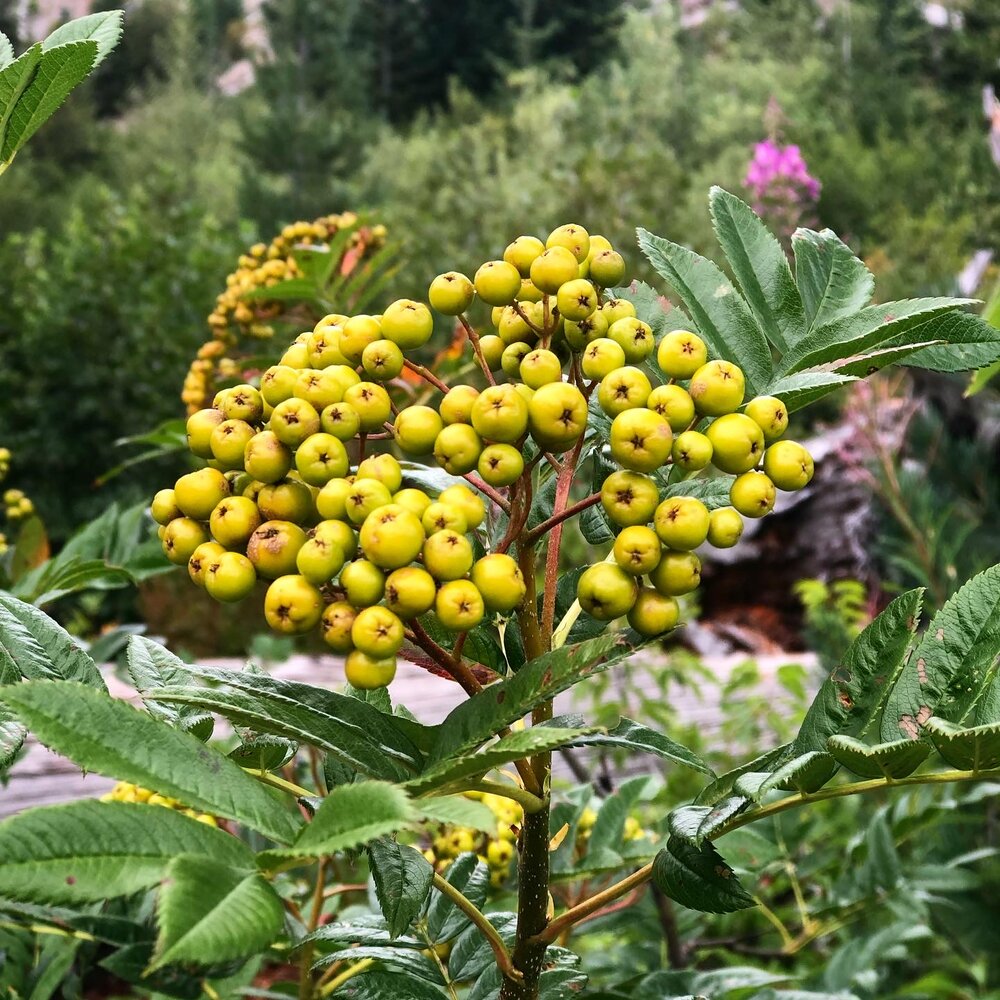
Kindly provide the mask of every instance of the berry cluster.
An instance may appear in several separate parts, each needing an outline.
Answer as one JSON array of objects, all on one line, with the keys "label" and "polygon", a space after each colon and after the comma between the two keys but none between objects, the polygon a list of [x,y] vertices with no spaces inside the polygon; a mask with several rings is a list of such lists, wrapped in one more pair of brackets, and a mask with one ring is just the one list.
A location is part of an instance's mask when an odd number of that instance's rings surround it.
[{"label": "berry cluster", "polygon": [[[596,403],[610,419],[607,452],[619,467],[583,505],[602,504],[608,520],[621,530],[608,561],[588,568],[579,579],[578,600],[587,613],[606,621],[625,616],[644,635],[660,634],[678,623],[677,597],[696,588],[699,577],[698,545],[735,545],[746,517],[761,517],[774,505],[775,489],[800,489],[812,476],[812,460],[802,446],[780,440],[788,420],[781,401],[763,396],[743,405],[746,383],[737,365],[708,358],[704,341],[688,331],[672,331],[658,342],[631,302],[606,292],[625,278],[624,260],[603,238],[566,224],[543,241],[522,235],[471,278],[457,272],[442,273],[429,286],[430,307],[460,323],[470,341],[486,385],[446,385],[412,358],[431,339],[435,321],[429,306],[406,298],[391,303],[381,315],[328,315],[299,337],[258,381],[222,390],[186,422],[190,450],[209,464],[156,495],[152,509],[168,559],[188,567],[192,580],[221,602],[246,598],[259,578],[269,582],[263,612],[271,628],[294,635],[318,627],[329,647],[346,655],[347,678],[358,688],[378,687],[391,681],[404,639],[429,639],[417,619],[432,611],[441,626],[457,634],[520,608],[530,585],[509,549],[520,551],[532,501],[532,469],[545,461],[570,487]],[[668,465],[692,476],[709,465],[734,476],[729,507],[711,511],[694,496],[661,496]],[[388,450],[365,454],[374,445],[433,460],[449,474],[467,479],[435,495],[404,485],[403,467]],[[398,407],[390,393],[406,369],[441,394],[434,406],[412,401]],[[465,315],[477,299],[492,307],[493,332],[480,337]],[[478,531],[487,514],[484,496],[508,527],[499,543]]]},{"label": "berry cluster", "polygon": [[465,793],[467,797],[480,800],[496,816],[496,831],[488,833],[474,828],[454,825],[442,826],[436,833],[429,848],[424,851],[424,857],[442,874],[456,857],[474,850],[489,870],[491,886],[495,889],[501,888],[510,877],[515,853],[515,844],[523,819],[521,807],[504,797],[490,793],[470,791]]},{"label": "berry cluster", "polygon": [[22,520],[34,513],[34,504],[20,489],[8,489],[3,493],[4,514],[7,520],[12,521]]},{"label": "berry cluster", "polygon": [[227,276],[225,290],[217,297],[216,304],[207,318],[212,337],[202,345],[191,365],[183,386],[182,399],[190,413],[205,406],[217,383],[239,379],[242,371],[240,360],[231,356],[243,337],[262,340],[274,337],[276,323],[287,313],[288,302],[262,299],[247,300],[247,294],[302,275],[293,252],[298,247],[331,248],[332,241],[342,230],[353,229],[345,246],[337,245],[340,258],[336,267],[340,273],[350,273],[358,263],[385,244],[385,226],[359,227],[355,213],[346,212],[288,224],[269,244],[257,243],[238,259],[238,268]]},{"label": "berry cluster", "polygon": [[115,802],[138,803],[159,806],[172,809],[207,825],[214,826],[218,825],[215,817],[206,813],[199,813],[195,810],[186,807],[176,799],[161,795],[150,790],[127,782],[117,782],[112,791],[100,797],[102,802]]}]

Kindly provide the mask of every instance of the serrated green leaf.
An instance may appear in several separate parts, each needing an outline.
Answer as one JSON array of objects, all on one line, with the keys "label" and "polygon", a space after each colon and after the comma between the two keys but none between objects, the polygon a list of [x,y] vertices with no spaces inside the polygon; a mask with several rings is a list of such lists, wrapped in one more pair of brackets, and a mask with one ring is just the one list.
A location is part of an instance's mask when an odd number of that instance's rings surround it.
[{"label": "serrated green leaf", "polygon": [[[455,940],[448,958],[448,970],[450,978],[456,982],[468,981],[476,978],[496,963],[491,947],[479,929],[471,924]],[[516,914],[508,912],[486,913],[487,918],[497,931],[500,937],[508,947],[512,946],[515,938],[517,918]]]},{"label": "serrated green leaf", "polygon": [[573,742],[570,746],[608,746],[640,752],[650,753],[709,775],[714,774],[706,762],[691,750],[667,736],[631,720],[621,719],[617,726],[610,730],[582,738]]},{"label": "serrated green leaf", "polygon": [[835,362],[830,366],[836,373],[865,378],[893,364],[910,363],[909,359],[925,349],[945,344],[944,340],[927,340],[895,346],[887,346],[874,349],[852,357]]},{"label": "serrated green leaf", "polygon": [[1000,355],[1000,331],[979,316],[963,312],[946,313],[920,328],[923,338],[944,341],[941,345],[924,347],[906,359],[905,364],[910,367],[916,367],[942,372],[956,372],[973,370],[996,362]]},{"label": "serrated green leaf", "polygon": [[456,783],[472,777],[480,776],[505,764],[574,743],[578,739],[600,731],[597,727],[566,729],[559,729],[548,726],[534,726],[509,734],[477,753],[452,757],[434,764],[417,777],[405,782],[404,787],[416,794]]},{"label": "serrated green leaf", "polygon": [[741,795],[731,795],[717,803],[706,812],[698,826],[695,839],[699,842],[703,840],[710,839],[733,818],[747,809],[751,805],[750,800]]},{"label": "serrated green leaf", "polygon": [[808,794],[818,791],[833,777],[839,766],[834,757],[824,751],[809,751],[794,758],[775,770],[758,788],[755,797],[760,799],[769,792],[776,788]]},{"label": "serrated green leaf", "polygon": [[867,857],[861,876],[862,883],[868,886],[872,893],[882,890],[889,890],[897,887],[901,878],[901,867],[892,832],[886,819],[884,813],[878,813],[868,824],[865,834]]},{"label": "serrated green leaf", "polygon": [[716,186],[711,189],[709,200],[716,235],[743,294],[757,322],[770,343],[783,352],[806,333],[807,325],[802,299],[794,280],[784,251],[778,241],[748,205],[732,194]]},{"label": "serrated green leaf", "polygon": [[174,686],[182,687],[186,685],[189,676],[182,661],[163,646],[143,636],[134,635],[129,639],[126,651],[126,665],[136,690],[144,697],[144,703],[151,715],[186,731],[192,732],[200,739],[206,740],[211,734],[214,726],[214,719],[210,714],[187,706],[177,708],[144,696],[149,690]]},{"label": "serrated green leaf", "polygon": [[275,890],[258,872],[222,865],[215,859],[199,855],[184,854],[173,859],[167,869],[159,895],[157,908],[158,938],[155,959],[149,968],[156,969],[174,963],[192,964],[206,966],[248,957],[267,948],[282,930],[284,919],[284,907]]},{"label": "serrated green leaf", "polygon": [[390,936],[389,932],[381,915],[369,914],[360,914],[347,921],[338,921],[323,925],[314,932],[301,939],[303,944],[313,942],[356,943],[371,946],[390,945],[395,948],[408,948],[421,950],[427,947],[427,942],[423,937],[414,935],[401,935],[394,938]]},{"label": "serrated green leaf", "polygon": [[965,397],[972,397],[980,392],[996,377],[1000,374],[1000,361],[980,369],[973,374],[968,387],[965,393]]},{"label": "serrated green leaf", "polygon": [[261,866],[266,867],[285,858],[316,858],[360,847],[377,838],[389,835],[411,824],[417,814],[408,796],[402,789],[382,781],[365,781],[333,788],[323,800],[310,823],[303,828],[299,836],[291,846],[268,850],[258,857]]},{"label": "serrated green leaf", "polygon": [[272,794],[222,754],[207,747],[190,734],[172,728],[125,703],[87,686],[71,681],[30,681],[2,689],[3,699],[43,744],[71,759],[82,768],[147,787],[182,801],[185,805],[240,822],[285,844],[295,838],[300,823]]},{"label": "serrated green leaf", "polygon": [[[313,966],[316,971],[335,963],[352,963],[368,959],[373,960],[381,966],[387,966],[395,972],[406,974],[436,985],[444,985],[439,969],[429,955],[410,949],[397,948],[390,946],[378,946],[362,945],[337,950],[323,955]],[[342,995],[350,995],[345,985]]]},{"label": "serrated green leaf", "polygon": [[669,484],[660,490],[660,500],[675,497],[692,497],[702,502],[709,511],[730,505],[730,493],[735,476],[720,475],[709,477],[702,477]]},{"label": "serrated green leaf", "polygon": [[554,509],[555,496],[558,484],[558,477],[552,472],[538,487],[534,493],[526,525],[526,530],[532,530],[552,516]]},{"label": "serrated green leaf", "polygon": [[94,68],[115,48],[122,34],[123,14],[122,10],[109,10],[83,16],[70,21],[58,27],[42,41],[43,50],[49,50],[66,43],[89,40],[96,43],[97,51]]},{"label": "serrated green leaf", "polygon": [[965,722],[988,687],[994,660],[1000,652],[1000,568],[998,564],[968,581],[936,614],[910,656],[889,695],[882,720],[881,735],[882,742],[894,742],[900,738],[917,739],[924,722],[933,715],[958,723]]},{"label": "serrated green leaf", "polygon": [[521,718],[539,704],[574,685],[580,679],[604,671],[642,647],[633,647],[619,634],[615,633],[560,648],[528,662],[513,676],[487,687],[455,708],[440,727],[440,734],[429,759],[432,764],[462,754],[488,740],[497,732]]},{"label": "serrated green leaf", "polygon": [[767,394],[782,400],[790,413],[811,404],[848,384],[858,380],[853,376],[831,372],[804,372],[777,378],[766,390]]},{"label": "serrated green leaf", "polygon": [[870,745],[846,735],[833,735],[827,741],[827,751],[852,773],[864,778],[881,778],[899,779],[910,775],[929,756],[930,748],[925,742],[906,740]]},{"label": "serrated green leaf", "polygon": [[706,841],[698,846],[688,840],[672,835],[666,845],[655,857],[652,875],[654,883],[670,898],[687,908],[701,912],[727,913],[754,906],[754,901],[741,884],[733,871],[710,842]]},{"label": "serrated green leaf", "polygon": [[966,729],[943,718],[932,717],[926,721],[924,727],[941,757],[951,766],[961,770],[972,771],[986,770],[1000,767],[1000,722]]},{"label": "serrated green leaf", "polygon": [[[472,852],[466,852],[455,859],[445,873],[445,879],[475,905],[481,909],[485,903],[489,888],[489,870]],[[427,910],[426,923],[428,936],[436,944],[448,942],[470,924],[469,918],[455,906],[452,900],[438,891],[431,895]]]},{"label": "serrated green leaf", "polygon": [[247,731],[241,734],[242,743],[227,755],[241,767],[267,771],[274,771],[286,764],[294,757],[298,747],[293,741],[265,734],[252,734]]},{"label": "serrated green leaf", "polygon": [[369,844],[367,850],[378,902],[392,938],[397,937],[405,932],[413,920],[422,910],[430,890],[434,872],[432,867],[420,852],[412,847],[399,844],[389,838],[379,838]]},{"label": "serrated green leaf", "polygon": [[746,763],[721,775],[703,789],[695,799],[695,804],[712,806],[733,794],[736,784],[740,778],[749,773],[768,773],[781,760],[787,758],[791,744],[786,744],[773,749]]},{"label": "serrated green leaf", "polygon": [[30,679],[58,679],[75,680],[106,692],[106,685],[95,663],[68,633],[40,610],[0,591],[0,664],[6,664],[18,674]]},{"label": "serrated green leaf", "polygon": [[53,115],[68,95],[94,68],[98,47],[95,41],[85,40],[66,43],[53,48],[43,50],[34,76],[19,98],[10,116],[0,152],[0,161],[8,162],[47,119]]},{"label": "serrated green leaf", "polygon": [[780,374],[790,374],[839,361],[881,346],[899,346],[903,343],[943,339],[935,332],[939,327],[929,322],[954,310],[975,304],[976,300],[945,297],[912,299],[869,306],[855,314],[846,316],[820,327],[797,343],[781,360]]},{"label": "serrated green leaf", "polygon": [[656,271],[670,284],[681,299],[694,324],[713,355],[736,363],[744,372],[749,396],[756,395],[770,382],[773,368],[770,348],[746,303],[719,268],[711,261],[679,245],[652,234],[641,228],[637,232],[640,247]]},{"label": "serrated green leaf", "polygon": [[599,808],[587,842],[587,853],[581,864],[584,869],[611,867],[622,863],[621,853],[625,823],[636,802],[648,785],[649,780],[645,775],[624,782],[614,793],[608,796]]},{"label": "serrated green leaf", "polygon": [[799,228],[792,236],[792,247],[795,259],[795,278],[803,303],[808,332],[861,310],[870,302],[874,292],[874,278],[860,259],[829,228],[818,232]]},{"label": "serrated green leaf", "polygon": [[14,48],[9,38],[2,32],[0,32],[0,71],[7,67],[15,58]]},{"label": "serrated green leaf", "polygon": [[350,998],[350,1000],[387,1000],[387,998],[406,998],[406,1000],[447,1000],[447,996],[443,989],[412,973],[382,969],[376,969],[351,977],[337,992],[340,998]]},{"label": "serrated green leaf", "polygon": [[[14,760],[23,743],[27,731],[16,720],[15,716],[6,709],[0,701],[0,773]],[[6,661],[0,653],[0,686],[20,682],[20,675],[13,663]]]},{"label": "serrated green leaf", "polygon": [[790,756],[799,756],[811,751],[825,752],[829,737],[839,734],[860,738],[878,725],[882,710],[904,668],[904,657],[909,647],[920,615],[923,593],[922,589],[914,589],[896,598],[852,642],[840,664],[823,683],[808,711],[790,750]]},{"label": "serrated green leaf", "polygon": [[608,292],[612,297],[630,302],[635,306],[637,318],[648,324],[653,332],[655,343],[669,330],[676,327],[686,327],[689,323],[688,317],[655,289],[643,281],[633,281],[629,286],[615,288]]},{"label": "serrated green leaf", "polygon": [[424,820],[441,824],[464,826],[495,835],[497,828],[497,819],[493,812],[480,802],[462,795],[445,795],[418,799],[415,803]]},{"label": "serrated green leaf", "polygon": [[174,810],[156,806],[83,800],[75,803],[27,810],[0,823],[0,896],[35,903],[76,904],[110,899],[143,890],[159,882],[172,858],[180,854],[197,854],[214,859],[215,863],[249,868],[253,866],[253,855],[239,839]]},{"label": "serrated green leaf", "polygon": [[418,726],[385,714],[363,701],[308,684],[277,679],[263,674],[202,667],[187,667],[190,677],[221,685],[217,687],[158,688],[148,691],[147,695],[162,703],[191,705],[217,713],[238,724],[322,749],[361,772],[375,777],[396,780],[411,776],[423,764],[423,756],[406,734]]},{"label": "serrated green leaf", "polygon": [[[42,47],[40,43],[35,43],[15,60],[6,64],[0,71],[0,151],[5,146],[5,139],[11,118],[22,94],[33,79],[42,55]],[[0,156],[0,163],[6,162],[8,158]]]},{"label": "serrated green leaf", "polygon": [[86,559],[62,553],[18,580],[12,592],[19,598],[41,608],[64,596],[88,589],[110,590],[127,586],[135,582],[130,573],[123,568],[109,565],[104,559]]}]

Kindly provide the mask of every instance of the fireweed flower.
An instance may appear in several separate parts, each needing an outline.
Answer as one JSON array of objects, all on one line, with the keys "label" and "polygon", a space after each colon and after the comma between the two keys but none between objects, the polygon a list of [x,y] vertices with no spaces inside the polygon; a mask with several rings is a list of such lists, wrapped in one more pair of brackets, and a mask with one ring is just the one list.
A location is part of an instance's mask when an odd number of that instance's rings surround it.
[{"label": "fireweed flower", "polygon": [[756,144],[742,184],[751,192],[755,212],[768,218],[786,235],[790,235],[798,226],[811,222],[821,188],[820,181],[810,175],[807,165],[798,146],[793,144],[783,145],[769,138]]}]

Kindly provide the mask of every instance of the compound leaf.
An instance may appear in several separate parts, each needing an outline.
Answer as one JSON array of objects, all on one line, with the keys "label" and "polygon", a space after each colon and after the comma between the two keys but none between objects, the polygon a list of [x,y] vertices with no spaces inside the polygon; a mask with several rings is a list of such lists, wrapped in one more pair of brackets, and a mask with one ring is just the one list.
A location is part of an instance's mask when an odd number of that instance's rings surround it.
[{"label": "compound leaf", "polygon": [[843,317],[858,312],[870,302],[874,292],[874,278],[860,259],[829,228],[818,232],[799,228],[792,236],[792,247],[795,259],[795,278],[803,302],[807,333]]},{"label": "compound leaf", "polygon": [[652,875],[654,882],[667,896],[684,906],[702,912],[727,913],[754,906],[754,900],[741,884],[733,871],[710,842],[704,841],[699,846],[690,840],[674,835],[669,838],[665,847],[655,857]]},{"label": "compound leaf", "polygon": [[378,902],[387,923],[390,935],[393,939],[405,932],[413,920],[421,911],[429,893],[433,878],[433,869],[418,849],[400,844],[388,838],[378,838],[369,844],[367,850]]}]

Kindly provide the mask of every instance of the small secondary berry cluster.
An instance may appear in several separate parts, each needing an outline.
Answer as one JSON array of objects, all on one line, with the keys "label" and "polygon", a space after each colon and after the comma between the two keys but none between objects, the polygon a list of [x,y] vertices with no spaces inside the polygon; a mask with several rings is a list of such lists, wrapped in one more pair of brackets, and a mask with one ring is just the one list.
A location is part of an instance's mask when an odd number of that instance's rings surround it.
[{"label": "small secondary berry cluster", "polygon": [[361,261],[384,245],[387,231],[383,225],[359,226],[356,213],[346,212],[288,224],[267,244],[261,242],[253,245],[238,259],[238,267],[226,277],[226,284],[207,320],[212,335],[200,348],[185,379],[181,398],[191,413],[205,406],[217,383],[239,378],[242,370],[240,359],[232,355],[242,339],[267,340],[274,336],[276,324],[290,307],[286,300],[248,299],[246,295],[302,275],[293,251],[301,246],[332,250],[332,241],[343,230],[352,230],[346,244],[338,247],[339,259],[336,266],[339,273],[350,273]]},{"label": "small secondary berry cluster", "polygon": [[[278,633],[299,634],[318,628],[329,647],[346,655],[347,678],[358,688],[378,687],[391,681],[404,640],[447,656],[419,622],[426,614],[455,636],[518,610],[535,589],[533,547],[548,530],[557,556],[560,521],[599,502],[618,535],[610,558],[584,571],[576,589],[581,608],[606,622],[625,616],[643,636],[673,629],[680,616],[676,598],[698,586],[700,544],[735,545],[746,517],[761,517],[773,508],[776,490],[801,489],[812,478],[812,460],[801,445],[779,440],[788,425],[782,402],[762,396],[744,404],[744,374],[731,362],[709,359],[705,343],[693,333],[676,329],[658,340],[630,301],[608,293],[625,278],[624,260],[605,239],[568,224],[542,240],[522,235],[471,278],[457,272],[442,274],[430,284],[428,303],[398,299],[380,315],[328,315],[299,337],[259,381],[223,390],[186,422],[189,449],[208,464],[155,496],[152,509],[168,559],[187,566],[192,580],[221,602],[243,600],[259,578],[269,582],[264,602],[265,619]],[[462,325],[481,368],[482,383],[447,386],[413,359],[435,330],[432,309]],[[607,459],[617,467],[591,497],[566,505],[585,441],[593,441],[600,410],[608,419]],[[686,478],[710,467],[733,476],[729,506],[710,511],[696,496],[665,495],[671,466]],[[458,481],[437,494],[407,485],[393,450],[434,462]],[[562,508],[548,519],[529,527],[533,496],[547,466],[562,485]],[[394,402],[391,391],[406,368],[440,395],[433,404]],[[466,315],[478,299],[490,307],[494,332],[480,337]]]},{"label": "small secondary berry cluster", "polygon": [[218,825],[216,818],[210,814],[200,813],[195,810],[185,806],[178,800],[127,782],[117,782],[111,791],[100,797],[102,802],[120,802],[144,804],[168,808],[182,813],[187,816],[205,824],[213,827]]},{"label": "small secondary berry cluster", "polygon": [[[16,522],[23,521],[35,512],[34,503],[21,490],[12,488],[5,491],[2,496],[3,507],[2,511],[3,519],[12,525]],[[10,450],[5,447],[0,447],[0,483],[5,480],[10,470],[11,454]],[[10,543],[8,536],[5,532],[0,532],[0,556],[4,555],[9,551]]]}]

